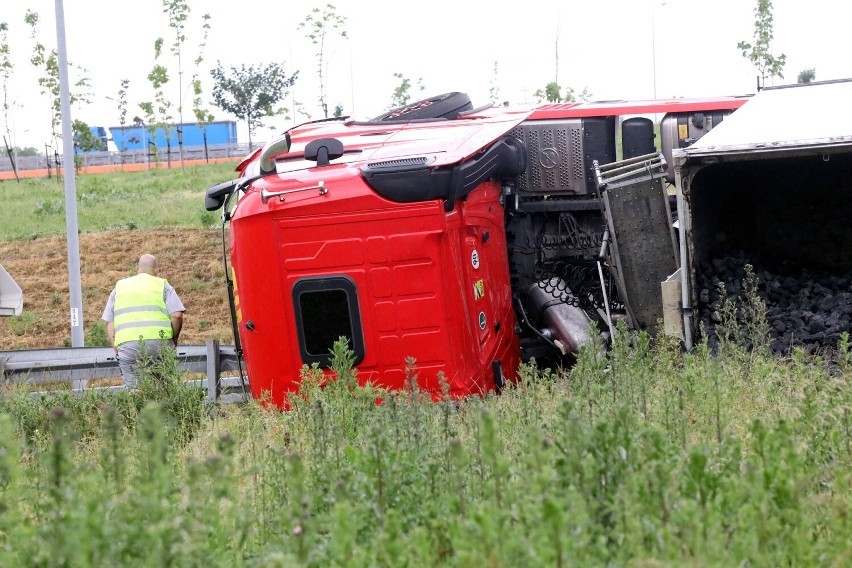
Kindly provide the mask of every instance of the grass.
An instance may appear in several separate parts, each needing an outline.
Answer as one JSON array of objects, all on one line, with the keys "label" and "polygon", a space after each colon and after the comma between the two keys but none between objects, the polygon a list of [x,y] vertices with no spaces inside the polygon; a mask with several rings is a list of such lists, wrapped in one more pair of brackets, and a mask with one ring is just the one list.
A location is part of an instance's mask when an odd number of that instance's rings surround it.
[{"label": "grass", "polygon": [[[811,357],[799,349],[786,359],[770,357],[760,339],[766,314],[748,285],[745,297],[723,302],[719,351],[713,353],[704,342],[690,354],[671,342],[621,330],[606,355],[598,344],[585,347],[571,370],[548,370],[525,364],[518,383],[497,396],[433,403],[418,390],[416,361],[408,360],[406,391],[391,394],[357,382],[350,352],[339,342],[333,355],[334,380],[326,384],[316,369],[304,368],[302,390],[287,413],[257,403],[211,409],[198,391],[186,386],[175,367],[166,365],[143,377],[138,390],[103,395],[56,392],[37,397],[8,387],[0,393],[0,565],[5,566],[693,566],[843,566],[852,558],[852,350],[845,334],[831,359]],[[211,167],[210,173],[150,172],[78,184],[87,342],[102,343],[105,330],[96,323],[114,279],[129,273],[139,253],[154,251],[190,311],[205,318],[185,323],[184,341],[196,342],[228,324],[222,282],[220,230],[200,211],[204,187],[232,175]],[[0,258],[25,290],[25,316],[0,331],[8,345],[21,338],[55,347],[67,322],[64,256],[64,220],[54,211],[62,190],[43,180],[28,189],[8,184],[11,225],[0,226]],[[169,225],[168,209],[180,207],[188,228],[144,229],[142,224]],[[107,216],[128,226],[104,233]],[[109,214],[134,206],[134,215]]]},{"label": "grass", "polygon": [[[218,225],[218,214],[204,211],[203,202],[206,187],[236,177],[235,162],[200,166],[132,172],[78,175],[76,179],[77,213],[79,230],[83,233],[116,229],[140,229],[170,227],[189,227],[208,228]],[[4,221],[0,227],[0,241],[23,240],[55,235],[64,235],[66,231],[64,181],[55,179],[24,179],[20,183],[9,181],[0,184],[5,200]]]},{"label": "grass", "polygon": [[553,372],[526,365],[519,383],[499,396],[433,403],[418,392],[415,361],[408,362],[409,389],[398,393],[383,392],[354,382],[350,353],[339,344],[333,362],[338,379],[322,387],[318,374],[306,367],[302,390],[288,413],[253,404],[222,409],[210,420],[200,399],[168,381],[105,399],[60,394],[54,400],[6,397],[0,416],[0,565],[266,566],[816,566],[844,565],[852,553],[850,420],[852,359],[847,336],[832,366],[798,352],[785,361],[740,348],[722,361],[704,347],[686,355],[665,340],[655,344],[647,336],[625,333],[607,356],[589,347],[570,371]]}]

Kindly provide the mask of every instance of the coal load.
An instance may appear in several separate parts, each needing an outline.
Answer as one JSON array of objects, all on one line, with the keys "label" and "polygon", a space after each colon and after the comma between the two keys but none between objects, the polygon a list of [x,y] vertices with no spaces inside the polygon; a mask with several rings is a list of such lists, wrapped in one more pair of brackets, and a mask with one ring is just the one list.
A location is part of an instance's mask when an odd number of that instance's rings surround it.
[{"label": "coal load", "polygon": [[852,332],[852,271],[842,275],[815,272],[807,270],[791,270],[775,273],[752,264],[742,252],[700,264],[697,276],[699,295],[699,319],[707,334],[710,346],[715,349],[720,344],[716,327],[721,321],[719,309],[723,303],[718,284],[723,283],[728,298],[740,303],[745,299],[746,265],[752,266],[757,286],[757,294],[765,303],[771,351],[776,354],[788,354],[793,347],[800,346],[809,354],[834,350],[843,332]]}]

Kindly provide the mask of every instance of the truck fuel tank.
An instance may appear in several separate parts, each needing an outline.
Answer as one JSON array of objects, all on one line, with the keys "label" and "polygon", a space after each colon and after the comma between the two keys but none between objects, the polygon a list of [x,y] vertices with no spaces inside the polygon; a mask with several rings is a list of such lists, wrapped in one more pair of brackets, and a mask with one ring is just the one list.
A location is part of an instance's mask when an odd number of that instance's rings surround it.
[{"label": "truck fuel tank", "polygon": [[668,165],[667,181],[674,184],[674,163],[672,157],[673,149],[685,148],[690,146],[713,128],[721,124],[723,120],[733,112],[732,110],[719,110],[721,111],[677,113],[666,114],[661,121],[660,128],[662,152]]}]

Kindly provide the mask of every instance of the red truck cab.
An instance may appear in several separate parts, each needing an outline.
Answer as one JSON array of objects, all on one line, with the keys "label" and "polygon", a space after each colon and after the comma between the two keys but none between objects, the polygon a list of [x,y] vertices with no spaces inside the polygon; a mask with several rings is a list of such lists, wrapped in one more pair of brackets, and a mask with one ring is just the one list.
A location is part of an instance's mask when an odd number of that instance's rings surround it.
[{"label": "red truck cab", "polygon": [[[363,122],[343,119],[310,123],[295,127],[246,158],[238,167],[241,177],[207,189],[207,210],[225,207],[224,220],[230,222],[230,258],[234,283],[235,341],[244,354],[252,395],[286,407],[288,394],[299,390],[304,365],[328,369],[333,342],[345,336],[354,355],[359,381],[391,389],[404,389],[409,359],[413,359],[420,387],[438,397],[446,387],[453,398],[499,391],[506,381],[514,381],[520,361],[573,343],[545,328],[557,311],[543,317],[556,303],[573,302],[574,311],[556,318],[573,318],[600,301],[591,293],[569,299],[573,283],[564,284],[564,267],[576,261],[582,270],[600,246],[600,237],[586,238],[602,228],[590,167],[593,159],[605,163],[615,161],[615,115],[738,107],[745,100],[732,98],[648,103],[584,103],[516,108],[486,106],[474,110],[465,94],[447,93]],[[585,315],[573,324],[585,326],[589,320]],[[553,282],[562,288],[551,296]]]}]

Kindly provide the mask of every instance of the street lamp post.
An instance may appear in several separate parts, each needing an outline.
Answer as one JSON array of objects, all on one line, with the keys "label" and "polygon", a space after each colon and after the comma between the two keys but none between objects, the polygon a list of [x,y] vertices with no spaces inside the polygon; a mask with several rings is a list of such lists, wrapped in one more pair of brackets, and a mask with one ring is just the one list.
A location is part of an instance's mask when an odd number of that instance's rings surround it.
[{"label": "street lamp post", "polygon": [[656,34],[655,30],[656,14],[657,7],[658,8],[666,5],[666,1],[658,4],[655,4],[652,10],[652,62],[653,84],[653,98],[657,99],[657,87],[656,64]]},{"label": "street lamp post", "polygon": [[[64,158],[64,180],[68,267],[69,275],[71,334],[71,347],[84,347],[83,318],[77,214],[72,123],[70,113],[70,96],[65,31],[64,8],[62,0],[55,0],[57,45]],[[84,386],[83,382],[76,382],[75,389]]]}]

